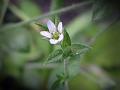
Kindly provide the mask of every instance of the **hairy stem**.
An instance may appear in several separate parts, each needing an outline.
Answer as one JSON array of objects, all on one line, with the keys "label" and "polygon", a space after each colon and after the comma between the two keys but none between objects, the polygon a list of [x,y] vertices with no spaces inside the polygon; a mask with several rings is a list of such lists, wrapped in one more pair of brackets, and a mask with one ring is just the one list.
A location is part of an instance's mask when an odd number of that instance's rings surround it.
[{"label": "hairy stem", "polygon": [[[68,59],[64,59],[64,73],[67,78],[68,76]],[[69,90],[68,80],[69,79],[65,78],[65,83],[64,84],[65,90]]]}]

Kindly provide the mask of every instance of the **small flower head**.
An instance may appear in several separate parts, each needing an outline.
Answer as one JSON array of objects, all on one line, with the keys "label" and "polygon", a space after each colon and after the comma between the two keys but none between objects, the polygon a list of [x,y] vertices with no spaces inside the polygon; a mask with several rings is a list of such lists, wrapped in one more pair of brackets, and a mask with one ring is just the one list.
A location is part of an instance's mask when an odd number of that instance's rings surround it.
[{"label": "small flower head", "polygon": [[62,22],[59,22],[58,26],[56,27],[54,23],[50,20],[47,22],[47,26],[49,31],[41,31],[40,34],[45,37],[48,38],[50,43],[52,44],[56,44],[60,43],[63,39],[64,37],[63,33],[63,29]]}]

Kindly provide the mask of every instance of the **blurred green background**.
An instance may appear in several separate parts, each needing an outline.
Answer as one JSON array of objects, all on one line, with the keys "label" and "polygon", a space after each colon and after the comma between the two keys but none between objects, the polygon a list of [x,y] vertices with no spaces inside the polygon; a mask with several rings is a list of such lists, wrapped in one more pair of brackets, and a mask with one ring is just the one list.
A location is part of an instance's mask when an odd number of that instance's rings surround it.
[{"label": "blurred green background", "polygon": [[[91,46],[92,49],[78,58],[73,58],[70,63],[69,70],[71,77],[69,81],[69,86],[70,90],[120,90],[120,31],[120,6],[117,0],[110,0],[112,1],[106,0],[0,0],[0,90],[50,90],[51,85],[56,79],[56,74],[62,73],[63,66],[59,63],[52,63],[48,65],[43,66],[42,63],[46,60],[49,55],[56,47],[50,45],[48,41],[43,39],[39,34],[40,28],[35,25],[35,20],[31,23],[19,26],[19,22],[25,22],[31,20],[44,14],[45,13],[53,12],[56,10],[81,3],[79,7],[70,10],[59,14],[61,20],[64,26],[67,30],[70,36],[73,43],[83,43]],[[37,20],[41,23],[45,23],[51,16]],[[58,90],[65,90],[61,87],[59,87]],[[90,3],[81,4],[85,2],[89,2]]]}]

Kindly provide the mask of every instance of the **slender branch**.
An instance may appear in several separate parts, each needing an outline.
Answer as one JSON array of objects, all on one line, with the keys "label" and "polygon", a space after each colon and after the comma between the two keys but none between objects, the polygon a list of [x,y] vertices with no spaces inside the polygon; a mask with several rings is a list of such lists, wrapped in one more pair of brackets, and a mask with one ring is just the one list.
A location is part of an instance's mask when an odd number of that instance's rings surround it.
[{"label": "slender branch", "polygon": [[[13,15],[14,14],[22,20],[24,21],[29,20],[30,20],[30,17],[29,17],[23,12],[14,5],[12,4],[10,4],[8,8],[12,11]],[[37,28],[35,24],[30,24],[30,27],[39,32],[40,30],[41,29]]]},{"label": "slender branch", "polygon": [[7,7],[12,11],[13,15],[14,14],[24,21],[29,20],[31,19],[25,14],[25,13],[18,9],[15,5],[11,4]]},{"label": "slender branch", "polygon": [[[68,59],[64,59],[64,75],[67,77],[68,77]],[[65,90],[69,90],[68,80],[66,77],[65,80],[64,84]]]},{"label": "slender branch", "polygon": [[5,30],[12,28],[23,26],[23,25],[31,23],[42,19],[49,16],[61,13],[69,11],[77,8],[81,6],[82,8],[82,6],[90,4],[92,2],[82,2],[84,3],[80,3],[69,6],[61,9],[49,12],[37,17],[30,20],[23,21],[19,23],[14,24],[10,24],[3,27],[2,30],[4,30],[7,29]]},{"label": "slender branch", "polygon": [[0,24],[1,25],[3,21],[6,11],[8,6],[9,0],[4,0],[4,3],[3,8],[1,13]]}]

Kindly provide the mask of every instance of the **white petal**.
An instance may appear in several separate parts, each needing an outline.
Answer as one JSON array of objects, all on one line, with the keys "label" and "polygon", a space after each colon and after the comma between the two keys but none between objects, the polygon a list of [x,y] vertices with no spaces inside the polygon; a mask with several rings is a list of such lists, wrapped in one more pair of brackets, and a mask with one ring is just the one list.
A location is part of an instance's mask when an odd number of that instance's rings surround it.
[{"label": "white petal", "polygon": [[52,33],[56,31],[56,27],[54,23],[50,20],[48,20],[47,25],[48,28],[50,33]]},{"label": "white petal", "polygon": [[58,42],[59,40],[59,42],[63,40],[64,36],[62,33],[59,37]]},{"label": "white petal", "polygon": [[52,34],[47,31],[42,31],[39,33],[43,36],[47,37],[48,38],[52,38]]},{"label": "white petal", "polygon": [[61,21],[58,25],[58,30],[61,34],[63,30],[63,28],[62,23]]},{"label": "white petal", "polygon": [[50,39],[50,43],[53,44],[57,44],[59,41],[58,40]]}]

